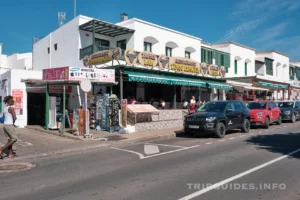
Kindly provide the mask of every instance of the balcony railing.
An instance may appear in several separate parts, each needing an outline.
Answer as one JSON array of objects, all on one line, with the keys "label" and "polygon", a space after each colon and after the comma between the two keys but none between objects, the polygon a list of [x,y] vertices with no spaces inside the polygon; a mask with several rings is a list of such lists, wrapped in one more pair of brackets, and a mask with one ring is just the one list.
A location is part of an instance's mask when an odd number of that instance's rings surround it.
[{"label": "balcony railing", "polygon": [[273,73],[273,70],[266,70],[266,74],[269,75],[271,75],[272,77]]},{"label": "balcony railing", "polygon": [[294,76],[290,76],[290,80],[295,80],[295,77]]},{"label": "balcony railing", "polygon": [[[93,54],[93,45],[89,45],[91,46],[88,46],[84,48],[80,49],[80,58],[79,58],[80,60],[84,58],[85,56],[89,56],[89,55]],[[98,45],[95,45],[95,51],[94,53],[99,51],[108,50],[112,50],[116,48],[111,47],[102,46]],[[125,50],[122,49],[122,53],[121,60],[124,60],[124,54]]]}]

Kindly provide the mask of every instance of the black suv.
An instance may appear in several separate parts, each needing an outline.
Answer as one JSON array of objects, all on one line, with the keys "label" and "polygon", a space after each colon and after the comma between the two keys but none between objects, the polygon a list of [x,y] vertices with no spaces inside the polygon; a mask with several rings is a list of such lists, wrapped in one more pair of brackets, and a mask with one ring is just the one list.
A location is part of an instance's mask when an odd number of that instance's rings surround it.
[{"label": "black suv", "polygon": [[213,101],[206,104],[199,108],[196,113],[186,116],[184,120],[184,131],[187,133],[199,133],[210,132],[214,133],[216,137],[221,138],[225,135],[227,130],[237,129],[241,129],[245,133],[249,132],[250,128],[250,114],[249,109],[245,106],[243,102],[234,100],[228,101]]},{"label": "black suv", "polygon": [[290,122],[295,123],[296,120],[300,119],[300,101],[278,101],[277,104],[281,111],[282,115],[282,120],[287,121],[292,121]]}]

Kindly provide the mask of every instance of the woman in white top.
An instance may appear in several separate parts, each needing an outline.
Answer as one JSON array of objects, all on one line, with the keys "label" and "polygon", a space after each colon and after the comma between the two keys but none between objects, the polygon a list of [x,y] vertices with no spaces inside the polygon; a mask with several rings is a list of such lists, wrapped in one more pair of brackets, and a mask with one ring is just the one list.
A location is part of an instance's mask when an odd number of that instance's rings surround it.
[{"label": "woman in white top", "polygon": [[16,156],[17,155],[14,155],[12,148],[13,144],[17,141],[17,136],[14,125],[16,118],[17,120],[16,115],[14,109],[12,106],[14,105],[14,101],[12,96],[8,96],[4,98],[4,102],[6,105],[6,106],[4,110],[4,123],[3,127],[5,136],[8,138],[8,141],[6,145],[0,149],[0,159],[4,158],[3,157],[3,153],[7,148],[8,150],[8,154],[9,158],[12,158]]}]

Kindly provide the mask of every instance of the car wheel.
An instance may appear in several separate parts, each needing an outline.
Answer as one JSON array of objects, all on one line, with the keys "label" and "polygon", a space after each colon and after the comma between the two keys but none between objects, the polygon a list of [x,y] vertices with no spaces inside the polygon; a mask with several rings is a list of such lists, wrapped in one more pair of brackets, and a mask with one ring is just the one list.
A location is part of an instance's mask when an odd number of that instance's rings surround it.
[{"label": "car wheel", "polygon": [[268,116],[267,118],[266,116],[264,128],[268,129],[270,124],[270,120]]},{"label": "car wheel", "polygon": [[226,132],[226,127],[224,123],[220,122],[218,122],[216,126],[215,132],[215,136],[219,138],[223,138],[225,136]]},{"label": "car wheel", "polygon": [[276,123],[277,125],[281,125],[282,121],[282,119],[281,115],[280,115],[277,122]]},{"label": "car wheel", "polygon": [[292,116],[292,118],[291,122],[294,123],[296,122],[296,117],[294,113]]},{"label": "car wheel", "polygon": [[241,129],[243,133],[248,133],[250,129],[250,123],[249,119],[244,119],[243,127]]}]

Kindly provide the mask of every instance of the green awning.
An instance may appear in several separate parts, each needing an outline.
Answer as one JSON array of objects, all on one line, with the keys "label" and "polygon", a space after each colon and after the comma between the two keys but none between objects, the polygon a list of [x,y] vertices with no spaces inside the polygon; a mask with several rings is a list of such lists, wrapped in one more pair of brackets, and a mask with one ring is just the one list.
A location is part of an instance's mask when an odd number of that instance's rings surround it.
[{"label": "green awning", "polygon": [[159,74],[144,72],[137,72],[125,70],[124,73],[128,75],[129,79],[129,81],[143,82],[147,83],[151,83],[166,84],[172,85],[191,86],[202,87],[206,87],[206,82],[202,81],[198,78],[179,77],[175,76]]},{"label": "green awning", "polygon": [[227,90],[233,90],[233,87],[229,85],[225,84],[227,83],[212,81],[206,81],[208,85],[209,88],[213,88]]},{"label": "green awning", "polygon": [[276,84],[264,82],[258,81],[260,82],[258,82],[260,86],[268,87],[282,89],[286,89],[289,87],[286,85]]}]

